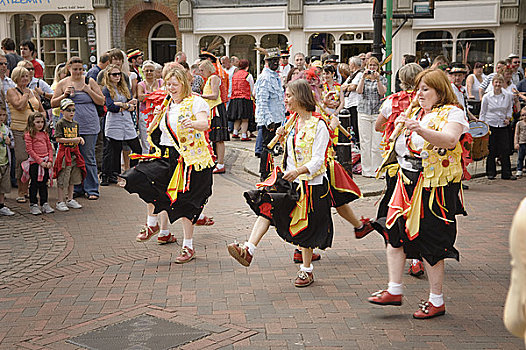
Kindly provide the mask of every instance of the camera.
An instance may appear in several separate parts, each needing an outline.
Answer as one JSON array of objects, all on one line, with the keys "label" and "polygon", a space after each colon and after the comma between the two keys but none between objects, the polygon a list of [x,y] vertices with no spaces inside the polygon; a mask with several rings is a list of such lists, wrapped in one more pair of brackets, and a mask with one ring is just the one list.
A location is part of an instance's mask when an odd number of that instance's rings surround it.
[{"label": "camera", "polygon": [[366,69],[366,74],[374,74],[374,71],[368,69],[367,71]]}]

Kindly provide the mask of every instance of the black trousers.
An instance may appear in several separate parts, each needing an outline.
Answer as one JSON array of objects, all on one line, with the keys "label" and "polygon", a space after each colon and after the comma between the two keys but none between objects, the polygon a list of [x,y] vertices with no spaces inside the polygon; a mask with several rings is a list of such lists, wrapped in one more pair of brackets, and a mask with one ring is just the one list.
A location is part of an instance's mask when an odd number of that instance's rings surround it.
[{"label": "black trousers", "polygon": [[489,137],[489,154],[486,161],[486,175],[494,177],[496,176],[496,158],[500,156],[502,170],[501,177],[504,179],[508,179],[512,176],[511,170],[510,153],[511,155],[510,142],[510,127],[490,127],[491,133]]},{"label": "black trousers", "polygon": [[263,126],[261,130],[263,134],[262,139],[263,139],[262,150],[260,156],[260,166],[259,170],[261,175],[261,179],[264,180],[268,177],[271,171],[270,168],[270,157],[272,157],[272,151],[268,149],[267,145],[273,139],[275,135],[276,126],[275,124],[271,124],[267,126]]},{"label": "black trousers", "polygon": [[[345,108],[349,111],[350,115],[350,125],[354,133],[354,136],[353,140],[359,148],[360,140],[358,125],[358,117],[357,106],[351,106],[353,107]],[[348,126],[343,126],[346,127]]]},{"label": "black trousers", "polygon": [[42,205],[48,201],[48,193],[47,182],[49,179],[49,169],[44,169],[45,173],[42,181],[38,181],[38,175],[39,165],[36,163],[31,164],[29,169],[30,181],[29,191],[30,201],[31,204],[38,204],[37,192],[40,198],[40,205]]},{"label": "black trousers", "polygon": [[[102,172],[103,176],[108,176],[117,175],[121,173],[121,155],[123,142],[126,142],[130,147],[134,153],[141,154],[142,150],[139,139],[138,137],[130,140],[116,140],[109,137],[105,137],[103,157]],[[136,160],[130,160],[130,166],[132,167],[136,165],[138,161]]]}]

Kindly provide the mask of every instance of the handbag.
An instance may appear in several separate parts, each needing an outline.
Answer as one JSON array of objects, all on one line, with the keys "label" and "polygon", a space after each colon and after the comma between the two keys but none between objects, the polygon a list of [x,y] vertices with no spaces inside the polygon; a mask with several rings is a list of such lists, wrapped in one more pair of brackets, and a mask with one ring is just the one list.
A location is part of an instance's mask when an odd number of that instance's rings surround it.
[{"label": "handbag", "polygon": [[[44,94],[40,96],[40,100],[43,107],[45,111],[52,109],[51,104],[51,103],[50,99],[46,98],[45,95],[46,94]],[[40,88],[39,84],[40,82],[40,78],[37,82],[37,87]]]}]

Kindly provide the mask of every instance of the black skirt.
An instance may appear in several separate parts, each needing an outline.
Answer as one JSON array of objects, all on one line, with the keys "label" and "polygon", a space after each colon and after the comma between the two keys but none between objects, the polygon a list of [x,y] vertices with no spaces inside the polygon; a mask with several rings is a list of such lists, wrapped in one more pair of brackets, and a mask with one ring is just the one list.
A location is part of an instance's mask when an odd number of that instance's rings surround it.
[{"label": "black skirt", "polygon": [[249,120],[254,118],[254,110],[253,103],[251,99],[238,98],[230,100],[228,108],[228,120],[233,121],[247,119]]},{"label": "black skirt", "polygon": [[[335,188],[331,182],[330,184],[330,188],[332,199],[332,207],[337,208],[346,204],[350,203],[355,200],[360,198],[357,194],[349,192],[343,191],[341,191]],[[330,167],[327,167],[327,175],[331,180],[331,173],[330,175],[331,170]]]},{"label": "black skirt", "polygon": [[228,120],[226,108],[223,102],[215,107],[211,111],[212,115],[211,124],[209,135],[209,139],[211,142],[228,141],[230,140],[230,135],[228,129]]},{"label": "black skirt", "polygon": [[[176,201],[172,204],[166,192],[169,183],[176,168],[179,155],[175,149],[170,147],[169,150],[170,157],[146,161],[142,161],[134,167],[129,169],[122,177],[126,179],[126,184],[124,188],[130,193],[137,193],[142,200],[155,206],[154,214],[157,214],[163,211],[167,211],[171,224],[183,216],[195,223],[199,217],[208,199],[212,193],[212,168],[207,168],[200,171],[191,170],[190,175],[189,189],[183,192],[179,192]],[[165,149],[163,149],[161,154],[165,154]]]},{"label": "black skirt", "polygon": [[323,184],[309,186],[310,195],[309,203],[312,200],[312,207],[308,214],[308,227],[294,236],[290,234],[291,213],[298,203],[285,193],[271,193],[261,190],[253,190],[245,192],[244,196],[248,204],[257,215],[267,218],[276,229],[279,236],[286,241],[300,247],[325,249],[331,247],[333,238],[333,226],[331,214],[331,198],[329,192],[329,187],[328,182],[325,178]]},{"label": "black skirt", "polygon": [[[411,241],[405,231],[406,220],[400,216],[390,230],[385,228],[385,241],[395,248],[402,247],[408,258],[413,259],[425,260],[433,266],[441,260],[447,258],[459,259],[459,252],[454,246],[457,231],[456,215],[468,215],[465,211],[459,196],[461,183],[452,183],[438,188],[432,208],[435,213],[442,215],[451,222],[447,222],[435,216],[429,207],[429,201],[432,189],[424,188],[422,194],[422,204],[423,216],[420,220],[419,235]],[[382,215],[384,226],[389,202],[395,190],[397,178],[387,177],[388,189],[380,204],[378,215]],[[411,184],[404,185],[410,199],[421,172],[402,171],[411,180]],[[444,198],[444,206],[448,210],[442,212],[436,201],[437,196],[442,197],[442,190]]]}]

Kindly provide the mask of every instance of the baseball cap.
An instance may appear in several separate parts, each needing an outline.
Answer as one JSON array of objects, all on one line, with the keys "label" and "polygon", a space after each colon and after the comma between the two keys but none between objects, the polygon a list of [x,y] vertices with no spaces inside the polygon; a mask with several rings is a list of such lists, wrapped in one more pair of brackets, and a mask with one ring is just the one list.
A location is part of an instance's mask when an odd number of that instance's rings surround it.
[{"label": "baseball cap", "polygon": [[60,108],[61,110],[65,110],[68,106],[72,105],[76,105],[75,104],[72,99],[66,98],[62,100],[60,104]]}]

